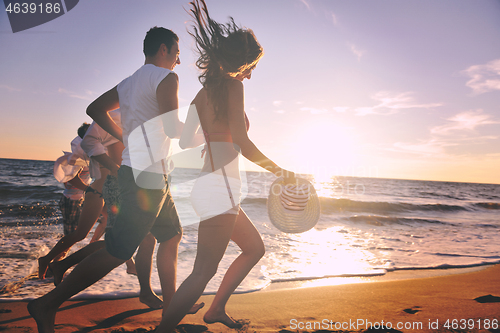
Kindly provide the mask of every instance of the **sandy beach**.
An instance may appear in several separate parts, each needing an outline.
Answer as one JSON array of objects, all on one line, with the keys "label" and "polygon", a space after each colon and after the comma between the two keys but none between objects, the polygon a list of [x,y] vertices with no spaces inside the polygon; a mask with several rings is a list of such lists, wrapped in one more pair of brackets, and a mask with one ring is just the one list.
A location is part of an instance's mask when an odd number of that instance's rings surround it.
[{"label": "sandy beach", "polygon": [[[318,332],[365,332],[372,328],[386,328],[378,331],[397,332],[499,332],[500,310],[500,264],[477,271],[459,274],[429,277],[388,279],[390,273],[380,278],[369,278],[367,283],[360,283],[265,291],[245,294],[233,295],[229,301],[227,310],[233,317],[242,319],[245,323],[241,330],[231,330],[220,324],[204,324],[203,319],[203,308],[198,314],[186,316],[178,327],[177,332]],[[56,319],[56,332],[151,332],[160,321],[161,310],[147,309],[136,297],[116,300],[94,300],[68,301],[61,307]],[[36,324],[27,311],[25,302],[0,303],[0,331],[11,332],[36,332]],[[214,296],[203,296],[201,300],[209,306]]]}]

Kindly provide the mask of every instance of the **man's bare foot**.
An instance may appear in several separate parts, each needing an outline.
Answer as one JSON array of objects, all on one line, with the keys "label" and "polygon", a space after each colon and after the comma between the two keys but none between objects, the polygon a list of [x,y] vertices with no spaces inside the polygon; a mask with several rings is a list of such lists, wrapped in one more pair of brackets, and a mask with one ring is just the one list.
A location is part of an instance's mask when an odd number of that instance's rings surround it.
[{"label": "man's bare foot", "polygon": [[238,329],[242,327],[243,325],[237,321],[236,321],[225,313],[219,314],[210,314],[210,310],[204,315],[204,319],[205,323],[209,324],[218,323],[216,322],[221,323],[230,328],[234,329]]},{"label": "man's bare foot", "polygon": [[139,299],[141,303],[142,303],[153,309],[159,309],[163,308],[163,301],[153,292],[145,294],[141,293],[140,294]]},{"label": "man's bare foot", "polygon": [[192,306],[192,307],[188,312],[188,314],[196,314],[200,309],[204,307],[205,303],[203,302],[199,303],[198,303]]},{"label": "man's bare foot", "polygon": [[54,333],[54,327],[56,311],[52,311],[47,308],[40,299],[36,299],[29,302],[27,306],[29,313],[33,317],[37,324],[38,332],[41,333]]},{"label": "man's bare foot", "polygon": [[137,275],[137,273],[135,263],[133,259],[132,258],[126,261],[126,268],[127,266],[126,272],[129,274],[138,276]]},{"label": "man's bare foot", "polygon": [[40,257],[39,259],[38,257],[38,262],[39,266],[38,271],[38,278],[40,279],[44,279],[50,262],[45,258],[47,257]]},{"label": "man's bare foot", "polygon": [[67,270],[63,270],[63,269],[58,261],[52,261],[48,266],[48,271],[52,272],[54,279],[54,281],[53,282],[56,287],[62,280],[66,271]]}]

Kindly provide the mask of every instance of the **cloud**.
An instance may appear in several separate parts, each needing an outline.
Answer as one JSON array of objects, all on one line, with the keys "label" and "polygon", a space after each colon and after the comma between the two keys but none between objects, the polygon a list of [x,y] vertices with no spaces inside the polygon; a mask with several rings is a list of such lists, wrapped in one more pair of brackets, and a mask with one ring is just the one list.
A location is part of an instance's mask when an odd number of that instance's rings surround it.
[{"label": "cloud", "polygon": [[0,89],[5,89],[9,91],[9,92],[20,91],[22,90],[15,88],[14,88],[7,85],[0,85]]},{"label": "cloud", "polygon": [[84,95],[78,94],[74,92],[72,92],[62,88],[59,88],[58,91],[60,93],[70,96],[70,97],[85,100],[90,100],[90,101],[94,99],[94,93],[90,91],[86,91],[86,94]]},{"label": "cloud", "polygon": [[465,85],[472,89],[474,94],[476,95],[497,90],[500,90],[500,59],[496,59],[482,65],[474,65],[461,72],[471,78]]},{"label": "cloud", "polygon": [[381,91],[372,96],[371,98],[379,102],[377,105],[370,107],[360,107],[355,109],[356,115],[362,116],[370,114],[385,115],[389,115],[397,113],[402,109],[421,108],[429,108],[438,107],[442,105],[442,103],[433,103],[423,104],[415,102],[413,95],[413,92],[407,92],[396,94],[389,92],[385,91]]},{"label": "cloud", "polygon": [[444,154],[446,147],[458,145],[455,143],[451,143],[438,140],[433,138],[426,140],[420,140],[416,143],[408,143],[398,142],[394,143],[393,147],[390,151],[402,152],[428,156]]},{"label": "cloud", "polygon": [[349,107],[335,107],[332,109],[336,112],[340,113],[344,113],[349,110]]},{"label": "cloud", "polygon": [[339,23],[338,22],[337,15],[336,17],[335,13],[331,12],[330,15],[330,17],[334,25],[334,26],[338,26]]},{"label": "cloud", "polygon": [[312,114],[323,114],[328,112],[328,110],[324,109],[319,109],[308,107],[303,107],[299,109],[302,111],[308,111]]},{"label": "cloud", "polygon": [[452,117],[447,119],[448,123],[443,125],[434,127],[431,129],[431,133],[438,135],[447,135],[452,132],[463,131],[474,131],[477,127],[490,124],[499,124],[500,122],[492,120],[490,115],[483,113],[483,110],[475,110],[473,111],[468,111],[460,113]]},{"label": "cloud", "polygon": [[357,46],[351,43],[349,44],[348,44],[352,53],[356,56],[358,61],[360,61],[362,56],[367,52],[364,50],[359,49]]},{"label": "cloud", "polygon": [[357,108],[354,110],[356,114],[356,115],[361,116],[370,115],[368,114],[385,115],[389,115],[394,114],[398,112],[398,110],[388,109],[390,110],[378,110],[377,106],[373,107],[363,107]]},{"label": "cloud", "polygon": [[310,7],[310,4],[305,0],[300,0],[300,2],[304,4],[307,8],[308,10],[312,9]]},{"label": "cloud", "polygon": [[272,111],[279,114],[283,114],[287,112],[286,111],[282,109],[279,108],[282,107],[283,103],[284,102],[280,100],[276,100],[272,102],[273,106],[279,109],[278,110],[274,110]]},{"label": "cloud", "polygon": [[480,126],[495,124],[500,124],[500,121],[493,120],[491,115],[486,114],[481,110],[473,110],[459,113],[447,119],[445,124],[431,128],[428,140],[419,140],[415,143],[407,143],[399,142],[395,143],[387,150],[402,153],[408,153],[423,156],[440,158],[448,156],[468,156],[475,152],[491,145],[493,140],[499,140],[499,135],[489,135],[475,131]]}]

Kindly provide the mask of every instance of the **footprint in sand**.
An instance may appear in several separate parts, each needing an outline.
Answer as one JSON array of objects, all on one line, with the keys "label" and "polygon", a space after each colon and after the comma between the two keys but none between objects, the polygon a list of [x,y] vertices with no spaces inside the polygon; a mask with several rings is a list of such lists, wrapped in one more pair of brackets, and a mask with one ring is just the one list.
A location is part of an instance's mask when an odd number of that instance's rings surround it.
[{"label": "footprint in sand", "polygon": [[207,332],[209,327],[202,325],[181,324],[176,327],[177,330],[184,333],[198,333]]},{"label": "footprint in sand", "polygon": [[480,303],[495,303],[500,302],[500,297],[496,296],[494,296],[490,294],[491,295],[487,295],[475,298],[474,300],[475,300]]},{"label": "footprint in sand", "polygon": [[421,307],[417,306],[413,306],[415,307],[404,309],[403,311],[410,314],[414,314],[420,311]]}]

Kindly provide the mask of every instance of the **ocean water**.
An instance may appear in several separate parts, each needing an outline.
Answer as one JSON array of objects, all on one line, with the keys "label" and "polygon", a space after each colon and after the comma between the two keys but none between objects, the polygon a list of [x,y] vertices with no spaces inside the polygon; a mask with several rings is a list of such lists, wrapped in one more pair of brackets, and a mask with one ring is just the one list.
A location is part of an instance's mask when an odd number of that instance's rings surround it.
[{"label": "ocean water", "polygon": [[[321,277],[379,275],[394,270],[415,270],[427,268],[451,268],[476,266],[500,262],[498,235],[500,231],[500,185],[347,177],[336,177],[320,182],[310,175],[306,176],[314,185],[320,197],[322,215],[316,227],[302,234],[285,234],[276,229],[269,221],[266,204],[269,188],[275,177],[269,173],[245,172],[244,176],[246,197],[241,205],[261,233],[266,247],[266,254],[239,287],[236,292],[247,292],[264,289],[271,284],[287,281],[316,279]],[[37,270],[37,258],[51,249],[62,236],[61,216],[57,206],[63,187],[52,176],[53,161],[40,161],[0,159],[0,287],[17,282],[20,287],[13,292],[0,294],[0,301],[30,299],[44,294],[53,288],[52,279],[24,279]],[[178,272],[178,285],[191,273],[196,251],[197,229],[197,217],[191,206],[189,194],[198,170],[177,168],[172,175],[172,192],[184,227],[184,235],[179,249]],[[79,294],[74,298],[108,298],[138,295],[139,287],[136,277],[127,274],[123,264],[96,284]],[[214,293],[229,265],[239,253],[238,247],[231,243],[215,277],[206,288],[206,293]],[[159,293],[160,285],[155,268],[152,275],[152,285]],[[88,244],[92,235],[92,230],[87,239],[75,245],[72,252]]]}]

